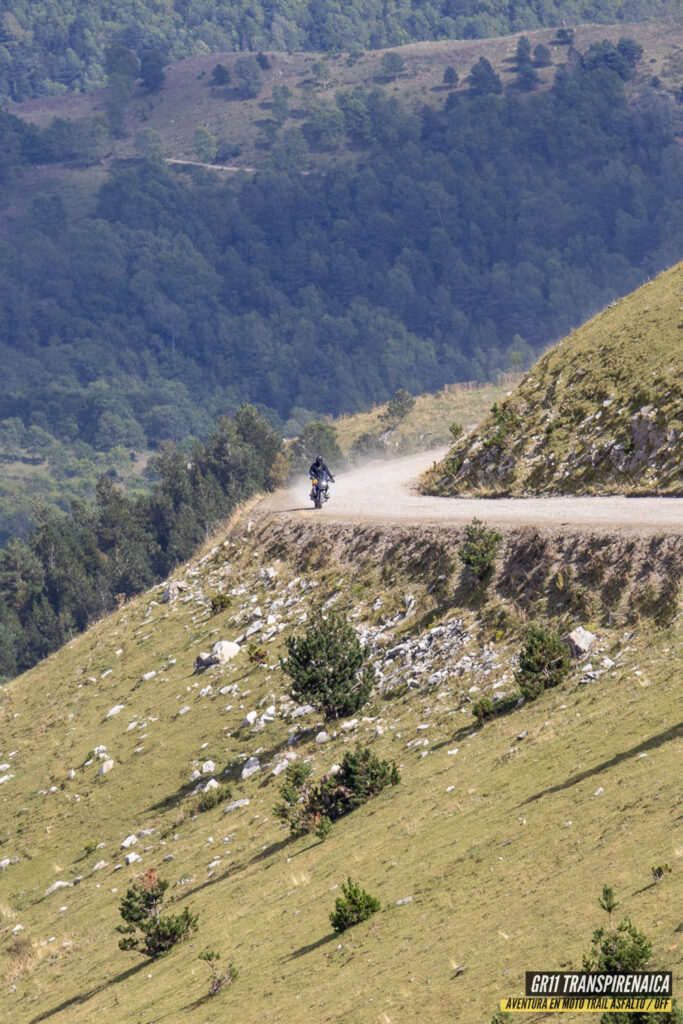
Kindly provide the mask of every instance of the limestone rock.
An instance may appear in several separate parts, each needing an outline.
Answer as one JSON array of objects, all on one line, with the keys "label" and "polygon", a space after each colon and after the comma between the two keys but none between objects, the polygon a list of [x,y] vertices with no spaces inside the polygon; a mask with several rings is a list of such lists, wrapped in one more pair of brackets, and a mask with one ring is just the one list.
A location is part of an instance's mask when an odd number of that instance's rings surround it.
[{"label": "limestone rock", "polygon": [[248,758],[242,770],[241,776],[243,781],[260,770],[260,762],[257,756],[253,756]]},{"label": "limestone rock", "polygon": [[239,645],[232,641],[227,641],[223,640],[216,643],[212,650],[212,654],[217,660],[217,664],[224,664],[230,661],[238,655],[241,649]]},{"label": "limestone rock", "polygon": [[125,707],[125,705],[117,704],[108,711],[105,717],[108,719],[113,717],[119,714]]},{"label": "limestone rock", "polygon": [[251,710],[253,711],[248,712],[243,720],[241,728],[246,728],[254,725],[258,717],[257,711]]},{"label": "limestone rock", "polygon": [[316,735],[315,740],[315,744],[320,745],[329,742],[330,738],[329,734],[323,730]]},{"label": "limestone rock", "polygon": [[104,775],[110,772],[113,768],[115,763],[113,759],[106,759],[103,763],[99,769],[98,776]]},{"label": "limestone rock", "polygon": [[128,849],[137,843],[137,837],[135,834],[131,834],[122,841],[120,849]]},{"label": "limestone rock", "polygon": [[247,798],[235,801],[231,803],[226,806],[223,813],[226,814],[242,807],[248,806],[250,802]]},{"label": "limestone rock", "polygon": [[126,855],[125,860],[126,865],[128,866],[141,860],[141,858],[134,850]]},{"label": "limestone rock", "polygon": [[206,775],[214,774],[216,771],[216,765],[212,760],[208,760],[202,765],[201,774]]},{"label": "limestone rock", "polygon": [[589,631],[582,627],[578,627],[562,639],[569,645],[571,651],[572,657],[579,658],[589,653],[598,638]]},{"label": "limestone rock", "polygon": [[62,888],[67,887],[71,887],[71,883],[64,881],[60,880],[55,882],[46,890],[45,895],[46,897],[52,894],[56,891]]}]

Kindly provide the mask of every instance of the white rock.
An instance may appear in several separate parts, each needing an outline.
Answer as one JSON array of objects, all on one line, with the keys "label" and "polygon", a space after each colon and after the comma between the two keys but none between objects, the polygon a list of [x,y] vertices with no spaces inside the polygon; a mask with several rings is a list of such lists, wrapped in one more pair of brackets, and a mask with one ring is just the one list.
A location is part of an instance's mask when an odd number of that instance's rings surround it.
[{"label": "white rock", "polygon": [[94,748],[94,752],[96,756],[102,759],[106,756],[106,751],[107,749],[105,745],[99,745]]},{"label": "white rock", "polygon": [[157,676],[157,671],[153,670],[146,673],[141,676],[141,681],[149,681]]},{"label": "white rock", "polygon": [[216,772],[216,767],[215,763],[211,760],[207,760],[202,766],[201,771],[203,775],[207,775],[212,774]]},{"label": "white rock", "polygon": [[253,710],[248,712],[243,721],[241,727],[244,728],[252,726],[256,721],[258,717],[258,713]]},{"label": "white rock", "polygon": [[129,732],[133,730],[137,727],[138,723],[137,721],[132,721],[129,725],[126,730],[126,732]]},{"label": "white rock", "polygon": [[210,779],[204,787],[204,792],[208,792],[214,790],[219,789],[220,785],[215,779]]},{"label": "white rock", "polygon": [[329,734],[323,730],[318,733],[315,738],[315,744],[320,745],[329,742],[330,738]]},{"label": "white rock", "polygon": [[11,933],[12,935],[16,935],[23,931],[24,931],[24,926],[20,925],[22,924],[16,924],[12,929]]},{"label": "white rock", "polygon": [[60,889],[66,887],[71,887],[72,883],[60,880],[52,884],[45,892],[45,896],[48,896]]},{"label": "white rock", "polygon": [[260,763],[258,757],[254,756],[248,758],[243,768],[241,775],[243,780],[248,778],[260,770]]},{"label": "white rock", "polygon": [[178,716],[181,716],[187,713],[191,710],[189,706],[185,706],[178,710]]},{"label": "white rock", "polygon": [[578,627],[563,638],[570,648],[573,657],[577,658],[581,657],[590,652],[597,639],[595,635],[582,627]]},{"label": "white rock", "polygon": [[113,768],[115,763],[113,759],[106,759],[100,767],[98,771],[98,776],[104,775],[110,772]]},{"label": "white rock", "polygon": [[10,780],[16,776],[13,774],[7,774],[0,777],[0,784],[2,784]]},{"label": "white rock", "polygon": [[348,731],[354,729],[358,726],[358,718],[353,718],[355,719],[345,721],[341,723],[340,728],[345,731]]},{"label": "white rock", "polygon": [[118,715],[121,711],[125,709],[125,705],[117,704],[110,709],[107,713],[105,717],[108,719]]},{"label": "white rock", "polygon": [[137,843],[137,837],[135,834],[131,834],[122,841],[120,848],[123,849],[128,849]]},{"label": "white rock", "polygon": [[204,698],[212,693],[212,687],[209,683],[209,685],[200,690],[199,697]]},{"label": "white rock", "polygon": [[214,646],[212,650],[213,656],[217,659],[217,663],[224,664],[230,661],[238,655],[241,649],[239,645],[232,641],[218,641]]},{"label": "white rock", "polygon": [[127,866],[128,866],[141,860],[141,857],[134,851],[133,851],[125,855],[125,862]]},{"label": "white rock", "polygon": [[75,778],[76,774],[75,770],[71,769],[68,773],[67,775],[67,779],[69,780],[73,780]]},{"label": "white rock", "polygon": [[7,771],[11,766],[9,762],[1,764],[0,765],[0,772]]},{"label": "white rock", "polygon": [[228,804],[225,808],[223,813],[225,814],[232,811],[249,805],[250,801],[249,799],[241,799]]},{"label": "white rock", "polygon": [[201,772],[197,769],[192,771],[189,777],[189,782],[195,782],[201,778]]},{"label": "white rock", "polygon": [[107,867],[108,863],[103,860],[101,860],[93,867],[93,871],[98,871],[103,869]]}]

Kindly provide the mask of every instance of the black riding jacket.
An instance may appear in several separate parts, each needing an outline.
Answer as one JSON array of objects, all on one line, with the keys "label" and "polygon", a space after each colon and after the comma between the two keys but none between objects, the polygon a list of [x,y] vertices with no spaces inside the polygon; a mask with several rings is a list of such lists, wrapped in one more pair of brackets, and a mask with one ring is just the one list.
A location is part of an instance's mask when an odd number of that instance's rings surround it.
[{"label": "black riding jacket", "polygon": [[309,478],[318,477],[324,472],[331,480],[334,480],[333,474],[330,471],[323,460],[318,461],[317,458],[311,465],[309,471]]}]

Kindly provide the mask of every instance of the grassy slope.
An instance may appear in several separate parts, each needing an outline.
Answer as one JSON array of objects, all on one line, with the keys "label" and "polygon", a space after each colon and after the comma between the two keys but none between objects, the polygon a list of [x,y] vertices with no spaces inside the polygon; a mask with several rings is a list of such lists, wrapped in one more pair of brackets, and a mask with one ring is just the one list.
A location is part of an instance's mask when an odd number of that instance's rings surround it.
[{"label": "grassy slope", "polygon": [[[603,881],[614,885],[625,912],[653,938],[654,962],[674,970],[675,988],[683,983],[674,899],[683,849],[674,831],[682,738],[674,729],[680,704],[681,629],[656,632],[644,621],[635,632],[589,620],[617,666],[592,685],[579,685],[580,669],[563,688],[477,731],[467,710],[468,690],[510,680],[510,657],[519,646],[516,632],[493,636],[475,624],[477,600],[454,606],[449,589],[460,577],[452,550],[445,584],[429,538],[350,534],[316,572],[311,565],[324,551],[303,526],[294,536],[282,523],[246,531],[243,523],[182,575],[192,590],[172,606],[152,603],[162,588],[136,600],[0,692],[1,759],[15,776],[0,786],[0,857],[19,857],[0,877],[0,963],[3,1007],[16,1024],[142,1021],[259,1022],[395,1022],[419,1019],[438,1024],[452,1014],[465,1021],[488,1021],[497,999],[522,992],[524,969],[577,966],[601,915],[594,900]],[[462,613],[473,634],[464,651],[491,656],[479,675],[450,673],[446,682],[373,700],[355,734],[402,766],[402,783],[337,824],[327,842],[289,839],[272,815],[278,783],[265,772],[239,782],[240,758],[260,750],[263,764],[284,746],[290,725],[279,718],[258,734],[239,728],[244,714],[287,693],[287,681],[276,666],[282,639],[271,642],[267,667],[255,668],[243,654],[227,668],[192,677],[193,658],[220,636],[232,639],[242,630],[255,597],[263,607],[280,593],[303,598],[284,613],[287,630],[295,629],[311,595],[341,594],[340,607],[356,608],[358,624],[374,624],[402,607],[406,588],[416,595],[416,615],[395,627],[399,637]],[[201,918],[197,938],[154,964],[117,948],[118,901],[137,870],[154,865],[172,881],[180,910],[187,901]],[[208,758],[236,768],[235,798],[249,798],[249,806],[223,816],[221,807],[190,820],[178,808],[191,768]],[[382,900],[383,912],[340,937],[332,934],[328,919],[338,886],[350,873]],[[205,1000],[208,972],[195,956],[208,943],[241,970],[234,988],[215,1000]],[[297,750],[321,771],[342,757],[346,734],[318,749],[315,716]],[[116,872],[122,838],[141,827],[157,830],[137,844],[142,863]],[[225,615],[210,618],[205,595],[226,587],[245,588]],[[116,765],[103,779],[83,763],[96,744],[105,744]],[[667,860],[674,872],[654,888],[649,868]],[[280,580],[267,589],[255,567],[278,565]],[[50,883],[80,876],[80,885],[43,896]],[[238,696],[218,696],[218,686],[238,684]],[[104,718],[114,704],[126,705],[118,717]],[[23,924],[23,948],[9,933]],[[293,574],[320,585],[305,589]],[[105,845],[85,854],[86,843]]]},{"label": "grassy slope", "polygon": [[509,387],[520,379],[513,374],[505,375],[507,382],[480,386],[474,384],[452,384],[433,394],[427,393],[417,396],[414,407],[404,419],[394,426],[383,418],[387,410],[387,403],[366,411],[342,417],[334,421],[340,446],[345,455],[349,454],[354,443],[362,434],[369,434],[382,441],[388,456],[398,456],[446,444],[451,437],[449,427],[454,421],[471,428],[481,420],[493,403],[503,401],[509,393]]},{"label": "grassy slope", "polygon": [[679,264],[635,292],[604,310],[544,355],[529,372],[506,404],[519,418],[497,447],[485,447],[497,431],[495,417],[491,414],[471,436],[453,450],[455,464],[439,466],[424,479],[424,489],[431,493],[449,494],[606,493],[682,493],[681,440],[683,433],[683,342],[680,313],[683,290],[683,264]]},{"label": "grassy slope", "polygon": [[[194,160],[194,129],[201,124],[242,151],[230,164],[230,169],[257,167],[269,159],[269,146],[263,142],[262,125],[269,116],[273,84],[288,85],[293,93],[290,102],[293,113],[284,128],[295,126],[306,111],[305,87],[313,87],[317,103],[337,90],[361,84],[371,87],[380,80],[383,51],[369,51],[353,63],[345,56],[323,55],[333,72],[326,88],[317,87],[311,68],[321,55],[307,53],[271,54],[271,68],[264,72],[262,93],[256,99],[240,100],[234,88],[234,65],[240,53],[201,55],[167,66],[164,87],[151,97],[139,89],[130,105],[127,125],[128,137],[115,143],[112,158],[135,155],[134,134],[139,127],[152,128],[161,135],[169,158]],[[465,80],[474,62],[485,55],[501,75],[504,86],[515,84],[516,74],[514,57],[519,35],[492,39],[417,43],[397,48],[406,61],[406,69],[394,83],[382,83],[390,93],[402,96],[417,106],[428,104],[442,106],[449,91],[442,86],[445,66],[453,65],[460,76],[459,91],[467,91]],[[658,75],[664,89],[675,90],[683,83],[683,24],[679,21],[664,20],[620,26],[587,25],[576,28],[575,47],[583,52],[593,42],[606,38],[616,43],[624,35],[636,38],[644,47],[645,55],[631,89],[636,94],[640,85],[649,83],[652,75]],[[104,114],[104,90],[89,94],[47,98],[9,106],[10,111],[40,125],[48,124],[53,117],[80,118]],[[567,61],[567,47],[553,45],[554,29],[526,33],[533,47],[541,41],[550,47],[554,65]],[[231,85],[214,89],[209,80],[216,63],[221,63],[231,72]],[[543,84],[551,83],[555,70],[553,66],[539,70]],[[339,158],[337,154],[313,153],[315,160],[322,164]],[[41,187],[41,175],[54,177],[49,167],[35,177],[35,187]]]}]

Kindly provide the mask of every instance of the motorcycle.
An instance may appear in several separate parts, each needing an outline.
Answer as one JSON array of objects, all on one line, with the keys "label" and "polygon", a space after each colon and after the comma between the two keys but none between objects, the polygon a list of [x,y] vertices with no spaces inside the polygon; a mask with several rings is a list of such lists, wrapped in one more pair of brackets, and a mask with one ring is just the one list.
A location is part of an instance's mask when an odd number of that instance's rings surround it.
[{"label": "motorcycle", "polygon": [[314,509],[321,509],[323,505],[329,498],[329,478],[326,473],[322,473],[320,476],[311,478],[311,490],[310,497],[314,504]]}]

